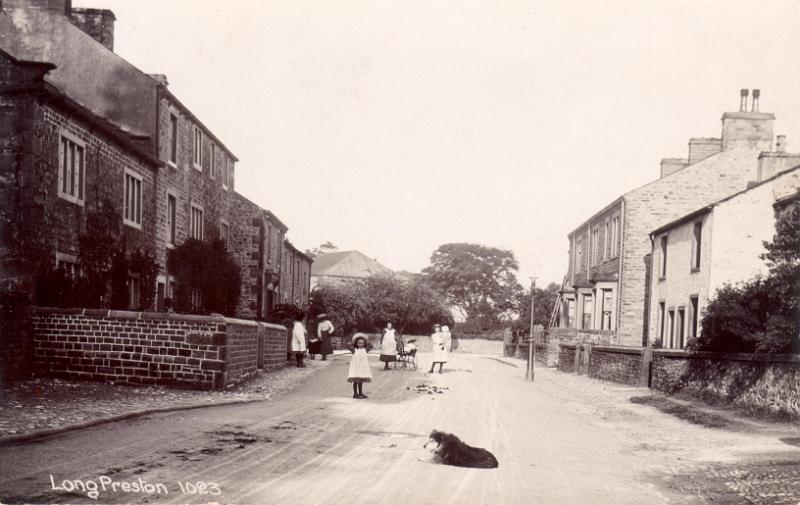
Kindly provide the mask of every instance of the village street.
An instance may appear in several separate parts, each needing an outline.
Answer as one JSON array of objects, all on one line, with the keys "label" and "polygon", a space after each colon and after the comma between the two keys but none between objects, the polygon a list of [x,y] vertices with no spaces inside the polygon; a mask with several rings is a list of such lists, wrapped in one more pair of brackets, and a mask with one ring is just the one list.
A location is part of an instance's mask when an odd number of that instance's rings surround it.
[{"label": "village street", "polygon": [[[96,503],[365,504],[577,504],[785,503],[794,505],[800,501],[800,427],[788,424],[770,424],[737,418],[697,417],[707,427],[661,411],[648,391],[592,380],[547,369],[537,369],[534,383],[524,382],[524,361],[489,356],[456,354],[443,375],[425,375],[426,357],[423,353],[419,371],[380,371],[373,355],[373,382],[365,386],[366,400],[355,400],[345,379],[348,356],[338,356],[286,395],[267,402],[162,413],[70,432],[34,442],[2,447],[0,498],[1,503],[95,503],[85,492],[59,490],[64,480],[132,482],[163,484],[169,495],[99,490]],[[497,470],[464,469],[421,462],[422,446],[432,428],[452,432],[470,444],[491,450],[500,462]],[[192,494],[202,488],[206,494]]]}]

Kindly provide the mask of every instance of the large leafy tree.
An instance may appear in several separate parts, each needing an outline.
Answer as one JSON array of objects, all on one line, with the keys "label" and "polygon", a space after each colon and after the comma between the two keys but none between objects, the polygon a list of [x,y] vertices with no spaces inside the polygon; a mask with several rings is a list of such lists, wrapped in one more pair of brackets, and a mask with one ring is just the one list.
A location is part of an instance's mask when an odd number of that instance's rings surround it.
[{"label": "large leafy tree", "polygon": [[391,322],[402,333],[428,333],[433,323],[451,323],[451,318],[445,298],[428,284],[422,276],[377,275],[364,279],[322,284],[313,291],[310,313],[312,317],[324,312],[328,314],[335,326],[341,329],[345,335],[358,331],[379,331],[387,322]]},{"label": "large leafy tree", "polygon": [[423,270],[434,287],[444,294],[449,302],[461,308],[467,316],[468,321],[479,322],[482,327],[489,328],[497,325],[505,314],[517,310],[520,294],[523,290],[516,278],[519,266],[512,251],[470,243],[452,243],[442,245],[431,255],[431,265]]}]

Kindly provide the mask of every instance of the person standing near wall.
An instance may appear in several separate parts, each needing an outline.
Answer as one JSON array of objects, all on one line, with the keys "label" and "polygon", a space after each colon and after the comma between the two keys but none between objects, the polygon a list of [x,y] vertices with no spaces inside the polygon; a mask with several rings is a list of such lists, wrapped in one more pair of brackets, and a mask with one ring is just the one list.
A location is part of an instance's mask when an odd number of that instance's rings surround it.
[{"label": "person standing near wall", "polygon": [[305,314],[299,313],[294,318],[292,331],[291,350],[294,353],[296,361],[296,365],[299,369],[305,367],[303,361],[303,357],[307,350],[306,343],[306,329],[302,322]]},{"label": "person standing near wall", "polygon": [[434,332],[431,336],[433,347],[433,354],[431,368],[429,373],[434,373],[434,368],[436,364],[439,364],[439,372],[441,375],[443,366],[448,361],[447,348],[446,350],[445,340],[439,324],[435,324],[434,327]]},{"label": "person standing near wall", "polygon": [[[327,314],[320,314],[317,318],[318,322],[317,327],[317,344],[316,349],[317,353],[321,354],[323,361],[327,359],[327,355],[332,354],[332,349],[331,338],[335,330],[335,327],[329,319]],[[314,359],[313,353],[310,359]]]}]

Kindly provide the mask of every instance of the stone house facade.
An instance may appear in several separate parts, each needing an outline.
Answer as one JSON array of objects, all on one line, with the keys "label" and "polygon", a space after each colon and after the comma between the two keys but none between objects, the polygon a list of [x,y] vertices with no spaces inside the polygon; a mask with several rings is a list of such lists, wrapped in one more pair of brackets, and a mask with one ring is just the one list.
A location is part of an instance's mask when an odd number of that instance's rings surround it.
[{"label": "stone house facade", "polygon": [[288,240],[284,240],[283,245],[283,256],[282,260],[280,289],[281,303],[295,305],[306,311],[309,306],[310,285],[311,267],[313,260],[297,248]]},{"label": "stone house facade", "polygon": [[698,138],[690,140],[688,159],[669,158],[662,161],[661,178],[626,193],[582,223],[569,236],[569,264],[565,286],[562,292],[562,306],[558,326],[613,331],[612,343],[637,346],[645,342],[649,316],[645,301],[649,284],[649,254],[652,248],[648,237],[651,231],[699,208],[742,190],[758,178],[760,159],[774,159],[768,169],[778,170],[796,155],[782,154],[772,156],[774,114],[758,112],[757,94],[755,89],[753,107],[749,112],[745,103],[738,112],[725,112],[722,117],[722,135],[719,139]]},{"label": "stone house facade", "polygon": [[[2,277],[8,282],[33,284],[33,272],[20,261],[38,245],[53,266],[63,264],[80,276],[78,239],[86,227],[87,216],[99,208],[112,209],[121,219],[121,232],[128,251],[143,249],[154,256],[160,269],[156,283],[155,310],[163,311],[177,286],[167,267],[168,251],[188,239],[222,239],[240,267],[242,275],[241,299],[237,316],[267,320],[269,307],[278,300],[286,226],[273,214],[235,192],[235,164],[238,160],[227,146],[169,90],[166,76],[145,74],[113,52],[114,18],[112,11],[72,8],[70,0],[2,0],[0,7],[0,104],[3,114],[3,143],[0,189],[5,201],[19,202],[2,210]],[[128,309],[139,308],[133,294]],[[134,277],[129,283],[132,293],[138,288]],[[197,303],[202,304],[202,293],[198,293]]]},{"label": "stone house facade", "polygon": [[776,205],[800,195],[800,166],[777,174],[747,189],[700,209],[651,232],[652,252],[652,269],[648,301],[650,318],[647,334],[651,342],[660,342],[664,348],[682,349],[693,338],[700,334],[699,322],[709,301],[722,286],[748,280],[760,274],[768,274],[768,267],[760,256],[767,251],[762,244],[773,239],[775,231]]},{"label": "stone house facade", "polygon": [[[97,116],[44,81],[44,75],[52,69],[52,65],[19,61],[0,49],[0,136],[4,145],[0,156],[0,198],[4,203],[1,210],[3,275],[4,284],[31,292],[33,271],[43,267],[63,269],[72,277],[81,275],[80,254],[80,237],[87,233],[87,221],[107,209],[116,209],[113,230],[109,230],[125,247],[127,252],[144,251],[153,253],[150,237],[156,236],[157,221],[155,183],[161,162],[113,124]],[[129,283],[131,306],[139,300],[138,284],[133,277]]]}]

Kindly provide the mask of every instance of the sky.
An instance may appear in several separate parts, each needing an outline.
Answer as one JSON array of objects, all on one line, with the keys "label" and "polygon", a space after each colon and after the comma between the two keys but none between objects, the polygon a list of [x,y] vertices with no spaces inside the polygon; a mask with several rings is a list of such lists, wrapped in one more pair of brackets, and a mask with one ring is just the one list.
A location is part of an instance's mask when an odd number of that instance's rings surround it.
[{"label": "sky", "polygon": [[690,137],[719,137],[722,112],[738,110],[739,88],[761,88],[761,111],[776,113],[775,134],[787,134],[788,150],[800,152],[800,1],[720,0],[577,1],[291,0],[73,0],[74,6],[112,9],[116,15],[115,52],[146,72],[167,74],[170,89],[237,157],[235,189],[275,214],[290,227],[288,238],[302,250],[330,240],[342,250],[357,249],[395,270],[421,271],[438,245],[453,242],[472,242],[512,250],[519,261],[521,284],[560,282],[567,270],[568,232],[623,193],[657,178],[662,157],[686,157]]}]

